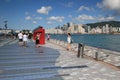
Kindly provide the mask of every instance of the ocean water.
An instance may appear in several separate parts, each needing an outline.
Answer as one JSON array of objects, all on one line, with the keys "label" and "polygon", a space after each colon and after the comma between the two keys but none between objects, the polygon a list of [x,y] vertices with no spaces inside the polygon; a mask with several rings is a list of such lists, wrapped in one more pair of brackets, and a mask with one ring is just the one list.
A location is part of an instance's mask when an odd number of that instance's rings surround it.
[{"label": "ocean water", "polygon": [[[73,42],[76,43],[85,43],[83,44],[87,45],[99,48],[111,50],[120,52],[120,34],[72,34]],[[53,39],[64,40],[62,41],[67,41],[67,35],[65,34],[51,34],[51,38]]]}]

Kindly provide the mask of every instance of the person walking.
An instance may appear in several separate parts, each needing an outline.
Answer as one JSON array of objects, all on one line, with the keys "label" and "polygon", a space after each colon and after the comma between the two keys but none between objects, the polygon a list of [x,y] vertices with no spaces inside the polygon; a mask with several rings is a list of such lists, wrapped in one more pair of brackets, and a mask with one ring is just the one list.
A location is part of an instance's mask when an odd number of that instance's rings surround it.
[{"label": "person walking", "polygon": [[41,33],[37,33],[36,38],[36,43],[35,41],[36,47],[37,49],[39,46],[40,34]]},{"label": "person walking", "polygon": [[47,34],[47,39],[49,42],[50,38],[50,34]]},{"label": "person walking", "polygon": [[71,48],[72,38],[70,33],[67,33],[67,42],[68,42],[67,46],[67,50],[70,50]]},{"label": "person walking", "polygon": [[25,32],[23,35],[23,45],[26,49],[27,45],[28,39],[28,36]]},{"label": "person walking", "polygon": [[21,31],[20,32],[18,35],[20,48],[21,46],[22,48],[23,42],[23,35]]}]

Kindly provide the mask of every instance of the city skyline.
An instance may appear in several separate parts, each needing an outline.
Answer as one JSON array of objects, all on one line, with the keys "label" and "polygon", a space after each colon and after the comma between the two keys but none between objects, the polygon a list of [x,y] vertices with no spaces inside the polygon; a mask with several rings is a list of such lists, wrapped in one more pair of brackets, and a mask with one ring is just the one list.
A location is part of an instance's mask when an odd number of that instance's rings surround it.
[{"label": "city skyline", "polygon": [[94,23],[95,22],[106,21],[115,20],[120,21],[120,0],[82,0],[0,0],[0,6],[1,4],[0,11],[0,28],[3,28],[5,24],[4,21],[8,20],[7,21],[7,27],[13,29],[17,29],[21,30],[24,29],[28,29],[32,30],[39,26],[43,26],[45,28],[53,28],[58,26],[59,25],[63,26],[62,25],[68,22],[72,22],[78,24]]}]

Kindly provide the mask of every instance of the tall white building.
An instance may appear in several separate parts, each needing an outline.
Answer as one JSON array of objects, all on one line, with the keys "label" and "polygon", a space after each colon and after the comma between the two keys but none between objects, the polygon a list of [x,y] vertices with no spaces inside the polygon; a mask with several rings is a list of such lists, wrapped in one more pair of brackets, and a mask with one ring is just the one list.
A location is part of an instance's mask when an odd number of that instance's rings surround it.
[{"label": "tall white building", "polygon": [[89,26],[87,26],[87,32],[90,33],[91,27]]},{"label": "tall white building", "polygon": [[74,33],[85,33],[85,29],[81,26],[84,26],[81,24],[73,24],[75,25],[71,25],[68,29],[67,32]]},{"label": "tall white building", "polygon": [[97,25],[95,32],[96,33],[102,33],[102,29],[98,26]]},{"label": "tall white building", "polygon": [[106,24],[106,32],[108,35],[110,28],[109,30],[109,26],[110,25]]}]

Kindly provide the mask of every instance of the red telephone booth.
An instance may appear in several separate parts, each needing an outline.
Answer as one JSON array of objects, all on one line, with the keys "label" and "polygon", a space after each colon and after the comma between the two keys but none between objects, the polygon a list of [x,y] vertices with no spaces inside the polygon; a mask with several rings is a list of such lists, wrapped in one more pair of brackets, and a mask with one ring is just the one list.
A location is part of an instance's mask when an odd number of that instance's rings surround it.
[{"label": "red telephone booth", "polygon": [[38,32],[40,34],[39,43],[40,44],[45,44],[45,29],[42,28],[44,27],[39,26],[41,27],[36,28],[33,32],[33,39],[36,40],[36,36]]}]

